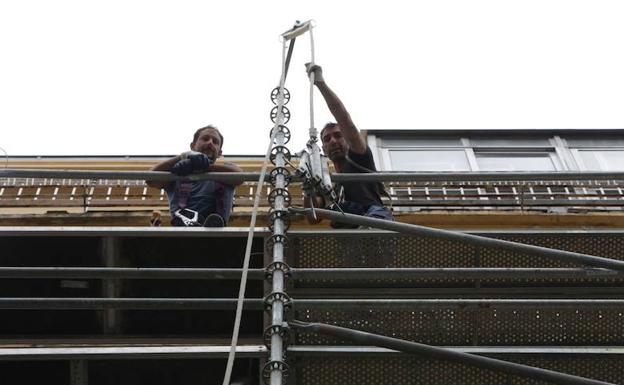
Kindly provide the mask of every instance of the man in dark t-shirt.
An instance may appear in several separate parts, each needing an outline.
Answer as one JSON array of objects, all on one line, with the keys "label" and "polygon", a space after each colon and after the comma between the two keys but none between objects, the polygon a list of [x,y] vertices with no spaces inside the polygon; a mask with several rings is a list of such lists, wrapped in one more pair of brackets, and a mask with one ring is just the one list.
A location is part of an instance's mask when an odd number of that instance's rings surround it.
[{"label": "man in dark t-shirt", "polygon": [[[368,147],[345,107],[338,97],[328,86],[323,77],[321,66],[306,64],[308,75],[314,74],[314,83],[320,91],[337,123],[328,123],[321,131],[320,136],[324,153],[332,161],[337,172],[342,173],[363,173],[376,171],[371,149]],[[383,192],[383,185],[378,182],[343,182],[338,187],[338,193],[343,192],[340,204],[342,210],[349,213],[389,220],[394,220],[392,214],[383,204],[380,196]],[[341,224],[332,223],[332,227],[347,227]],[[319,205],[320,201],[316,200],[315,204]]]},{"label": "man in dark t-shirt", "polygon": [[[173,226],[195,226],[218,227],[224,226],[228,221],[232,207],[235,185],[208,180],[200,181],[175,181],[166,183],[151,181],[146,182],[151,187],[161,188],[166,191],[168,198]],[[241,172],[241,168],[232,163],[215,164],[215,162],[222,154],[223,137],[218,128],[212,125],[208,125],[197,130],[190,145],[190,151],[184,152],[180,155],[166,160],[153,167],[151,171],[168,171],[180,176],[212,171],[221,172]]]}]

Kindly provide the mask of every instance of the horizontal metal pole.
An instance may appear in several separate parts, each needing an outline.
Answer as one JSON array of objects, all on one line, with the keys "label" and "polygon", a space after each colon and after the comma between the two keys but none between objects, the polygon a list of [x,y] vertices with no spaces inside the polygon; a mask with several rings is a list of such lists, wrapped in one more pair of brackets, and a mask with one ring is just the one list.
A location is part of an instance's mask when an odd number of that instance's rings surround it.
[{"label": "horizontal metal pole", "polygon": [[428,299],[329,299],[296,299],[292,301],[297,310],[306,309],[318,309],[327,310],[331,309],[346,310],[397,310],[402,309],[406,310],[421,309],[454,309],[477,308],[568,308],[577,309],[581,308],[624,309],[624,299],[464,299],[448,299],[442,298]]},{"label": "horizontal metal pole", "polygon": [[332,174],[332,180],[340,182],[375,181],[387,182],[396,181],[505,181],[577,181],[600,180],[624,180],[624,172],[553,172],[549,173],[543,172],[378,172],[374,173],[338,173]]},{"label": "horizontal metal pole", "polygon": [[[212,238],[219,237],[237,238],[246,237],[249,231],[248,227],[201,228],[193,227],[174,227],[98,226],[0,226],[0,237],[91,237],[108,236],[124,238],[133,237],[159,237],[170,238],[199,237]],[[624,229],[619,228],[565,229],[555,229],[541,228],[539,229],[508,229],[486,230],[473,230],[466,233],[490,237],[495,236],[505,237],[522,235],[527,236],[584,237],[591,236],[624,237]],[[334,237],[345,237],[362,236],[362,229],[337,230],[329,228],[293,229],[288,232],[288,236],[322,239],[329,236]],[[370,230],[366,234],[376,236],[394,236],[394,234],[382,230],[378,231]],[[273,233],[266,227],[258,227],[255,232],[262,236],[269,236]]]},{"label": "horizontal metal pole", "polygon": [[[384,182],[399,181],[418,182],[449,181],[577,181],[610,180],[624,181],[624,172],[473,172],[377,172],[373,173],[333,173],[331,177],[333,181],[339,182],[368,181],[380,181]],[[39,169],[0,169],[0,178],[55,178],[88,179],[147,180],[165,182],[177,180],[189,181],[204,180],[212,180],[232,183],[259,180],[260,172],[214,172],[181,177],[164,171],[125,171],[105,170],[101,171],[79,170]],[[296,181],[300,181],[300,178],[292,177]],[[268,175],[265,180],[269,179]]]},{"label": "horizontal metal pole", "polygon": [[[189,346],[108,346],[86,347],[68,347],[4,348],[0,347],[0,361],[49,360],[57,360],[78,359],[82,360],[105,359],[159,359],[163,358],[174,359],[209,358],[226,358],[231,346],[199,345]],[[236,350],[237,357],[246,358],[256,358],[267,357],[267,348],[263,345],[237,345]],[[107,343],[104,339],[101,343]]]},{"label": "horizontal metal pole", "polygon": [[[460,242],[477,246],[507,250],[567,262],[572,262],[597,267],[624,271],[624,261],[611,259],[585,254],[514,242],[464,233],[410,224],[396,222],[350,214],[346,214],[326,209],[316,209],[316,214],[320,217],[350,224],[367,226],[401,233],[442,239]],[[309,213],[313,209],[290,209],[291,211]]]},{"label": "horizontal metal pole", "polygon": [[[445,200],[427,200],[426,197],[415,197],[410,200],[391,200],[393,207],[397,207],[401,206],[406,207],[458,207],[462,208],[481,207],[506,207],[521,208],[523,207],[527,209],[537,207],[586,207],[590,208],[599,207],[619,207],[624,206],[624,199],[597,200],[593,198],[570,200],[552,200],[548,199],[528,200],[521,202],[514,200],[477,200],[463,199],[459,197],[450,197]],[[25,205],[25,203],[20,204]]]},{"label": "horizontal metal pole", "polygon": [[[93,279],[115,278],[138,279],[211,279],[216,280],[241,279],[242,269],[197,268],[94,268],[72,267],[0,267],[0,278],[70,278]],[[254,280],[264,280],[265,274],[263,269],[249,269],[248,278]]]},{"label": "horizontal metal pole", "polygon": [[[547,279],[576,278],[615,278],[624,277],[624,271],[594,268],[439,268],[291,268],[292,279],[298,280],[309,279],[330,279],[340,281],[358,280],[425,279]],[[98,279],[114,278],[123,279],[194,279],[233,280],[241,278],[242,269],[202,268],[119,268],[65,267],[0,267],[0,278],[65,278]],[[248,279],[255,280],[265,280],[265,273],[263,269],[248,269]]]},{"label": "horizontal metal pole", "polygon": [[[501,207],[510,207],[519,209],[523,207],[526,209],[546,207],[581,207],[585,208],[606,207],[621,208],[624,204],[624,194],[618,198],[598,199],[594,197],[580,198],[574,200],[566,199],[528,199],[521,203],[518,199],[489,200],[471,199],[465,199],[459,196],[455,197],[449,196],[443,199],[430,200],[426,197],[419,197],[415,196],[411,199],[396,199],[393,195],[391,202],[394,208],[405,207],[450,208]],[[119,206],[123,207],[144,206],[158,206],[167,207],[167,201],[157,197],[134,198],[126,200],[120,199],[94,198],[90,194],[88,202],[84,202],[83,197],[57,196],[25,195],[7,197],[0,201],[0,207],[104,207]],[[242,196],[237,200],[236,207],[252,207],[252,202],[246,201],[247,196]],[[293,201],[302,201],[302,196],[293,195]],[[266,203],[268,199],[264,198],[261,202]],[[383,199],[386,203],[391,200]]]},{"label": "horizontal metal pole", "polygon": [[509,374],[562,384],[571,385],[604,385],[608,383],[544,369],[466,353],[449,349],[374,334],[336,326],[319,323],[307,323],[295,321],[289,324],[299,330],[347,339],[362,345],[371,345],[383,347],[411,354],[419,355],[428,358],[454,362],[471,366],[502,372]]},{"label": "horizontal metal pole", "polygon": [[[213,298],[208,299],[202,298],[16,298],[0,298],[0,309],[34,309],[67,310],[93,309],[97,310],[108,309],[141,310],[180,310],[184,309],[189,310],[231,310],[236,308],[237,299]],[[245,299],[244,306],[244,310],[262,310],[264,307],[263,299]]]},{"label": "horizontal metal pole", "polygon": [[[307,309],[374,310],[423,309],[440,308],[444,309],[485,308],[500,308],[504,307],[523,308],[596,308],[605,309],[609,308],[624,309],[624,299],[293,299],[293,306]],[[139,310],[172,309],[202,310],[206,309],[219,310],[231,310],[236,308],[236,299],[226,298],[74,298],[43,298],[14,297],[10,298],[0,298],[0,309],[47,309],[58,310],[81,309],[129,309]],[[262,310],[264,305],[263,299],[255,298],[247,298],[243,307],[247,310]]]},{"label": "horizontal metal pole", "polygon": [[259,177],[259,173],[253,172],[215,172],[199,174],[195,174],[187,176],[177,176],[169,172],[159,171],[116,171],[112,170],[108,171],[70,170],[46,169],[0,169],[0,178],[58,178],[81,179],[146,180],[158,182],[185,181],[212,180],[227,183],[237,183],[247,181],[257,181]]},{"label": "horizontal metal pole", "polygon": [[[107,236],[123,238],[136,237],[181,238],[195,237],[196,238],[238,238],[247,237],[249,231],[249,227],[228,227],[216,228],[194,227],[176,227],[172,226],[164,227],[157,227],[119,226],[119,227],[107,226],[0,226],[0,237],[58,237],[62,238],[71,237],[96,237]],[[260,227],[255,230],[255,234],[259,237],[265,236],[269,234],[268,228]]]}]

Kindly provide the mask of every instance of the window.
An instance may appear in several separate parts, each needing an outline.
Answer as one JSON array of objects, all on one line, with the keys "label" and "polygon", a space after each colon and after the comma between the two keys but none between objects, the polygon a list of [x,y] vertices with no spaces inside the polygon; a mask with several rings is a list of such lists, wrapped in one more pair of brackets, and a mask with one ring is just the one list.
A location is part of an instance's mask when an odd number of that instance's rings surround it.
[{"label": "window", "polygon": [[470,167],[465,150],[403,150],[391,149],[387,152],[390,163],[390,169],[396,171],[469,171]]},{"label": "window", "polygon": [[590,171],[624,171],[624,150],[577,150],[584,169]]},{"label": "window", "polygon": [[379,164],[381,170],[403,171],[443,172],[488,171],[501,171],[552,172],[565,169],[566,165],[562,159],[565,154],[558,144],[557,140],[547,135],[530,134],[526,135],[489,135],[481,133],[473,136],[469,134],[464,136],[451,133],[448,137],[440,136],[416,136],[412,137],[399,135],[375,139],[379,150]]},{"label": "window", "polygon": [[476,152],[475,156],[480,171],[555,171],[560,167],[557,167],[556,160],[553,153],[532,153],[520,152],[516,153],[512,152],[504,153],[480,153]]},{"label": "window", "polygon": [[[482,171],[503,172],[553,172],[567,170],[624,170],[624,148],[616,146],[624,143],[623,134],[595,137],[590,134],[572,135],[562,138],[557,133],[523,130],[506,133],[478,131],[428,133],[409,135],[396,133],[376,136],[370,141],[379,169],[389,171],[455,172],[478,172]],[[573,148],[568,145],[568,139],[584,146]],[[591,150],[595,155],[581,152]],[[602,147],[585,147],[600,144]],[[603,147],[610,143],[613,147]]]}]

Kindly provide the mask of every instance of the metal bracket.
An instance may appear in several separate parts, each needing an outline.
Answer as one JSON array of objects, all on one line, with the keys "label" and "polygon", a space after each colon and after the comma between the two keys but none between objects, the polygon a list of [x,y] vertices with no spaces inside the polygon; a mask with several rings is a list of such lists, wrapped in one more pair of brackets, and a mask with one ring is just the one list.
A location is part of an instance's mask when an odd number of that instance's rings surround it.
[{"label": "metal bracket", "polygon": [[283,221],[284,228],[283,231],[284,233],[290,228],[291,222],[288,209],[277,210],[271,209],[268,217],[269,223],[269,227],[272,232],[274,231],[274,224],[275,220],[279,219]]},{"label": "metal bracket", "polygon": [[284,248],[288,248],[289,244],[287,236],[279,234],[275,234],[273,235],[267,239],[265,247],[265,252],[266,250],[267,254],[273,254],[273,249],[276,243],[282,243]]},{"label": "metal bracket", "polygon": [[268,361],[264,366],[262,370],[262,375],[264,383],[268,384],[270,380],[272,370],[280,370],[283,377],[288,377],[290,369],[288,364],[283,361]]},{"label": "metal bracket", "polygon": [[273,274],[276,271],[282,271],[283,274],[285,278],[291,276],[291,270],[289,265],[283,262],[280,262],[276,261],[266,266],[265,271],[265,279],[268,280],[272,280]]},{"label": "metal bracket", "polygon": [[271,344],[271,339],[272,335],[277,334],[282,338],[284,350],[289,343],[290,337],[290,328],[285,324],[287,326],[281,325],[271,325],[265,329],[263,335],[264,343],[267,348],[270,348]]},{"label": "metal bracket", "polygon": [[276,188],[272,190],[268,196],[268,200],[271,205],[273,205],[277,196],[281,196],[283,197],[285,206],[289,205],[291,201],[291,197],[289,191],[283,188]]},{"label": "metal bracket", "polygon": [[283,302],[282,303],[285,311],[289,309],[292,305],[292,301],[288,295],[284,292],[273,292],[268,295],[264,298],[265,310],[271,310],[275,301]]},{"label": "metal bracket", "polygon": [[273,165],[276,165],[275,162],[277,154],[280,153],[285,157],[288,162],[291,158],[291,154],[289,150],[284,146],[275,146],[271,151],[270,155],[270,159]]},{"label": "metal bracket", "polygon": [[290,172],[287,168],[283,167],[276,167],[271,170],[270,175],[271,184],[274,186],[276,185],[276,179],[278,175],[283,175],[284,177],[284,187],[286,187],[289,185],[291,177],[291,173]]}]

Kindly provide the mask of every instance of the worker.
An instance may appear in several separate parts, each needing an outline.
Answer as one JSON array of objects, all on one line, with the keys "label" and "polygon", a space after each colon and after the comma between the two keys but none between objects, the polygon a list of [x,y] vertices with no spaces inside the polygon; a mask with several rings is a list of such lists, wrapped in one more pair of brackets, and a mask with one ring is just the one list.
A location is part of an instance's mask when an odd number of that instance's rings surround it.
[{"label": "worker", "polygon": [[[208,180],[200,181],[181,181],[165,182],[147,181],[149,187],[162,188],[166,191],[169,203],[171,216],[171,224],[175,226],[190,226],[223,227],[228,222],[232,208],[234,192],[236,184],[226,183]],[[153,167],[151,171],[168,171],[179,176],[185,176],[196,173],[213,172],[242,172],[241,168],[232,163],[215,164],[216,160],[222,155],[223,136],[216,126],[208,125],[197,130],[190,145],[190,150],[179,155],[166,160]]]},{"label": "worker", "polygon": [[[327,123],[320,132],[320,137],[324,154],[332,161],[337,173],[358,173],[375,172],[376,169],[372,153],[342,102],[326,83],[320,66],[307,63],[306,68],[308,76],[314,76],[314,84],[321,93],[328,107],[336,122]],[[386,193],[382,183],[378,182],[343,182],[335,187],[339,195],[339,208],[346,213],[361,215],[386,220],[394,220],[392,212],[382,204],[381,195]],[[311,204],[317,207],[322,207],[326,205],[321,196],[317,196],[303,201],[308,208]],[[332,221],[332,227],[337,228],[358,227]],[[313,223],[321,220],[313,218],[308,219]]]}]

